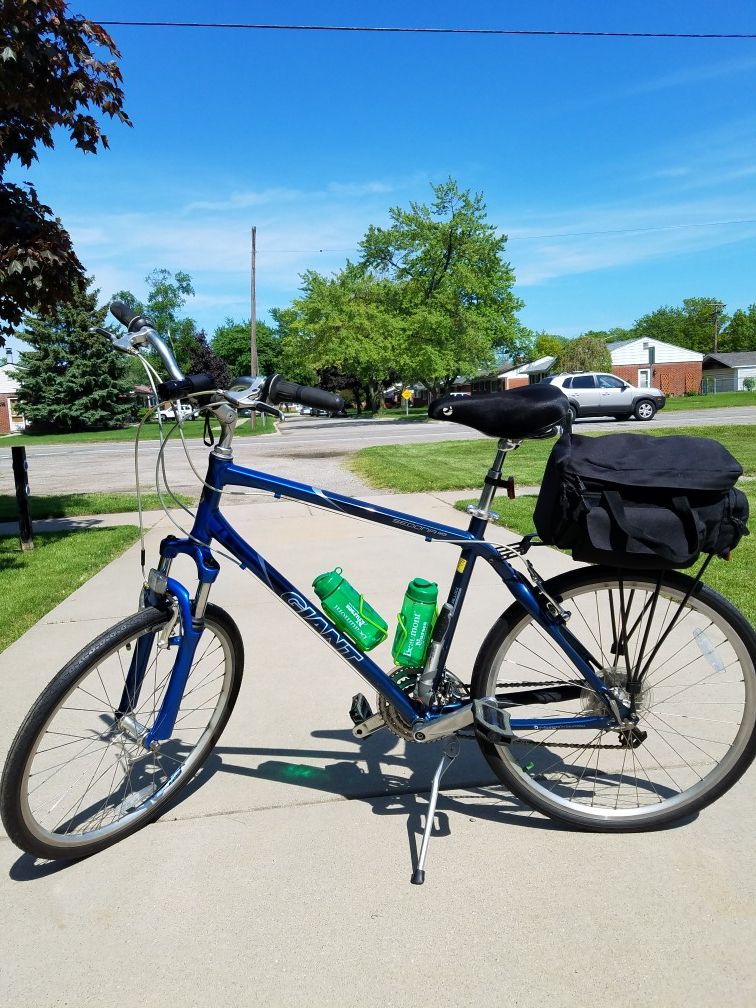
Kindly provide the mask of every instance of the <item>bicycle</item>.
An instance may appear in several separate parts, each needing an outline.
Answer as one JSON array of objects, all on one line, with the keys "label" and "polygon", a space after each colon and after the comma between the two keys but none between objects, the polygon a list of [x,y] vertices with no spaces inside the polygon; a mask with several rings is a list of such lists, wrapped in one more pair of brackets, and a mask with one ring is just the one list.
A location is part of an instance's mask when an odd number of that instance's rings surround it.
[{"label": "bicycle", "polygon": [[[130,354],[151,345],[172,377],[155,389],[160,401],[213,394],[215,400],[202,408],[220,424],[220,438],[211,449],[201,497],[190,533],[162,540],[159,561],[146,578],[138,611],[96,638],[62,668],[32,707],[11,745],[0,786],[0,809],[7,834],[21,849],[41,859],[78,859],[96,853],[154,820],[191,780],[218,741],[239,695],[244,659],[241,635],[231,616],[208,599],[221,567],[213,554],[219,549],[249,569],[378,693],[375,713],[362,693],[354,697],[350,714],[358,740],[384,729],[409,742],[442,742],[443,752],[432,783],[420,853],[410,881],[421,885],[441,779],[467,737],[476,741],[499,781],[528,806],[575,828],[611,832],[662,828],[703,808],[732,787],[756,755],[756,632],[731,604],[695,577],[673,571],[632,571],[589,565],[544,582],[527,556],[533,535],[512,546],[495,545],[484,538],[497,488],[514,489],[501,475],[506,455],[526,438],[554,436],[567,419],[568,403],[562,392],[547,384],[516,389],[473,405],[467,424],[497,437],[495,456],[467,529],[449,526],[236,465],[232,445],[238,409],[279,416],[282,401],[337,411],[344,405],[338,396],[281,379],[254,377],[221,393],[207,376],[184,376],[151,322],[116,302],[110,309],[129,331],[114,344]],[[460,551],[446,602],[440,607],[423,668],[383,670],[236,531],[221,511],[222,495],[232,487],[262,491],[451,545]],[[477,560],[487,561],[514,598],[485,637],[467,683],[445,666]],[[173,560],[184,555],[192,559],[198,575],[195,594],[170,574]]]}]

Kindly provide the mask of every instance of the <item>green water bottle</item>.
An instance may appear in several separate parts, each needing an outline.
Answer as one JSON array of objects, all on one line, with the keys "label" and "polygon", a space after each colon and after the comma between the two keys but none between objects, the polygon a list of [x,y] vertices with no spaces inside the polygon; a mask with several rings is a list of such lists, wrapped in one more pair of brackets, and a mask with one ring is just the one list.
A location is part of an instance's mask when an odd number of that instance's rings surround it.
[{"label": "green water bottle", "polygon": [[397,665],[407,667],[423,667],[436,616],[436,607],[438,592],[437,584],[421,578],[416,578],[408,584],[401,611],[398,616],[398,624],[392,648],[392,655]]},{"label": "green water bottle", "polygon": [[342,576],[342,569],[338,567],[332,571],[322,574],[313,580],[313,588],[321,601],[323,610],[337,628],[346,634],[365,651],[370,650],[385,640],[388,632],[388,625],[383,619],[352,586]]}]

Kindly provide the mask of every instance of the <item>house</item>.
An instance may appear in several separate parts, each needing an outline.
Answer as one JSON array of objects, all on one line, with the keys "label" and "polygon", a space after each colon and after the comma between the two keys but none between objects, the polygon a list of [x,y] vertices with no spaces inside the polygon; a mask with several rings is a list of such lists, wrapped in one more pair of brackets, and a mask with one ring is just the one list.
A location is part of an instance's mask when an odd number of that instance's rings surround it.
[{"label": "house", "polygon": [[0,369],[0,435],[5,435],[23,430],[25,425],[23,415],[18,411],[17,398],[18,384],[14,376],[12,368],[3,365]]},{"label": "house", "polygon": [[612,372],[629,383],[640,388],[656,387],[668,395],[682,395],[688,392],[698,392],[701,387],[703,354],[652,338],[640,337],[607,344],[612,360]]},{"label": "house", "polygon": [[553,368],[556,358],[552,356],[546,356],[532,362],[513,367],[500,375],[500,389],[505,390],[540,382]]},{"label": "house", "polygon": [[756,352],[707,353],[703,361],[703,375],[702,392],[711,392],[743,390],[745,379],[751,377],[756,379]]}]

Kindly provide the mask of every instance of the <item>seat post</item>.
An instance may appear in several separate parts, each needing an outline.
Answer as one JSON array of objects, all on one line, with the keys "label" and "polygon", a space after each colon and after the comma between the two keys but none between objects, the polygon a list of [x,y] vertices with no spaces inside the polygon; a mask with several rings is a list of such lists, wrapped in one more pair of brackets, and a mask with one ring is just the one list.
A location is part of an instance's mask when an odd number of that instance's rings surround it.
[{"label": "seat post", "polygon": [[518,447],[521,442],[508,439],[499,439],[497,447],[497,451],[492,465],[487,474],[476,511],[474,516],[489,519],[490,509],[496,490],[496,481],[500,480],[504,462],[509,451]]}]

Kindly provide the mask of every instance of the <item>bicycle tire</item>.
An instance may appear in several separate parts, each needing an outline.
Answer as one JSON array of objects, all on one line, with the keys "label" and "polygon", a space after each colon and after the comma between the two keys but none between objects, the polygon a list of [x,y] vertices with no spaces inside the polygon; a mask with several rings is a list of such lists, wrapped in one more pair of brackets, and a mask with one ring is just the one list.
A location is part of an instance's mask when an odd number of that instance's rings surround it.
[{"label": "bicycle tire", "polygon": [[[172,736],[153,753],[124,731],[115,715],[136,640],[152,633],[146,676],[132,716],[144,727],[159,709],[176,653],[174,646],[157,648],[158,635],[171,617],[171,610],[146,607],[99,635],[60,670],[33,705],[11,745],[0,785],[0,814],[9,838],[25,852],[51,861],[85,858],[128,836],[159,816],[169,801],[185,788],[214,747],[235,705],[243,674],[243,646],[239,630],[229,615],[217,606],[207,605],[204,630],[197,647]],[[170,629],[172,643],[181,626]]]},{"label": "bicycle tire", "polygon": [[[576,570],[547,581],[546,590],[572,613],[566,626],[603,661],[603,678],[621,690],[628,664],[642,666],[653,656],[638,699],[639,729],[648,735],[636,747],[622,743],[619,731],[521,730],[509,745],[477,737],[483,753],[499,780],[517,797],[541,813],[587,831],[630,832],[664,827],[705,807],[723,794],[741,777],[756,755],[756,633],[742,615],[719,594],[679,572],[663,572],[657,604],[652,612],[650,602],[658,576],[652,572],[623,572],[623,590],[629,631],[647,602],[645,621],[650,626],[643,651],[644,623],[627,635],[630,644],[624,650],[612,628],[612,604],[617,625],[621,595],[618,571],[601,566]],[[509,679],[540,683],[576,680],[576,671],[564,654],[517,602],[502,615],[485,638],[476,660],[470,688],[474,699],[497,694]],[[586,686],[578,698],[558,700],[557,704],[529,704],[525,695],[517,708],[508,710],[512,719],[607,712]],[[654,658],[653,650],[677,607],[690,591],[688,601]]]}]

